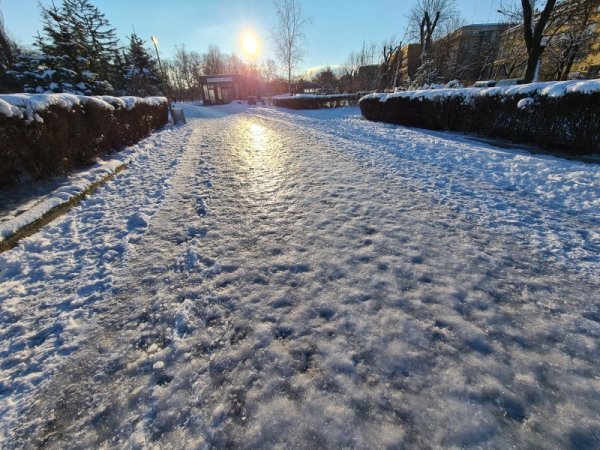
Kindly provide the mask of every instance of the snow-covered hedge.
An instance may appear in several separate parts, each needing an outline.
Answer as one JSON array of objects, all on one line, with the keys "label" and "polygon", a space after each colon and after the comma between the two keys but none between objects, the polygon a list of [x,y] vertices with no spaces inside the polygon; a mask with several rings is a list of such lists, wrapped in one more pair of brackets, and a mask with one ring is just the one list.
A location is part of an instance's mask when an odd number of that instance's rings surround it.
[{"label": "snow-covered hedge", "polygon": [[168,119],[168,103],[164,97],[139,98],[135,97],[91,97],[66,94],[0,94],[0,185],[17,181],[23,174],[38,178],[46,176],[64,174],[73,168],[91,162],[100,154],[132,144],[149,135],[151,131],[166,124]]},{"label": "snow-covered hedge", "polygon": [[446,89],[433,89],[401,92],[390,94],[369,94],[360,99],[359,104],[363,115],[370,120],[431,129],[472,132],[491,137],[497,137],[521,143],[528,143],[585,154],[600,152],[600,80],[535,83],[509,87]]},{"label": "snow-covered hedge", "polygon": [[328,95],[306,94],[298,94],[293,96],[279,96],[271,98],[274,106],[292,109],[310,109],[331,108],[345,106],[356,105],[362,94],[340,94]]}]

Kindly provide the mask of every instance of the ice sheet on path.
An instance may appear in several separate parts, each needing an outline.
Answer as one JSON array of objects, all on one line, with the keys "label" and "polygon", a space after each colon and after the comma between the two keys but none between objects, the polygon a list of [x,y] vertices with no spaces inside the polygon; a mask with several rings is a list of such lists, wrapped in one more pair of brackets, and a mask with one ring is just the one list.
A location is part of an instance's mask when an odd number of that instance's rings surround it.
[{"label": "ice sheet on path", "polygon": [[[592,447],[597,445],[600,396],[598,345],[600,318],[597,265],[581,272],[567,262],[576,258],[545,259],[542,243],[521,247],[529,231],[516,225],[510,234],[504,222],[495,227],[467,215],[469,203],[492,218],[503,189],[488,204],[482,200],[495,180],[491,166],[477,179],[485,153],[499,171],[520,171],[522,155],[448,137],[358,121],[351,110],[297,114],[234,105],[220,108],[187,108],[186,116],[211,114],[211,119],[189,121],[193,135],[178,148],[175,134],[141,163],[95,196],[97,202],[114,201],[123,195],[123,206],[95,220],[96,231],[77,232],[78,240],[53,262],[54,249],[86,223],[94,205],[75,209],[68,217],[27,241],[28,253],[19,249],[2,256],[0,267],[18,263],[27,270],[41,255],[49,260],[40,271],[47,280],[62,277],[62,285],[45,283],[2,270],[0,277],[19,299],[2,301],[3,364],[2,442],[25,444],[136,447],[341,447],[364,448],[409,447]],[[112,283],[98,287],[96,299],[60,304],[60,300],[97,276],[89,272],[65,277],[56,266],[90,247],[87,238],[96,234],[109,246],[120,233],[126,249],[103,266]],[[542,197],[525,197],[519,205],[549,214],[554,205]],[[398,150],[398,132],[407,148],[420,148],[424,160],[412,160]],[[161,203],[136,211],[152,196],[147,187],[161,187]],[[470,178],[453,168],[452,150],[460,151]],[[169,187],[148,179],[164,167],[169,168]],[[561,160],[565,171],[585,172],[595,167]],[[550,228],[570,220],[565,200]],[[593,212],[582,210],[582,223],[594,231]],[[101,265],[102,255],[87,253],[88,266]],[[35,250],[53,233],[45,254]],[[539,162],[551,171],[556,168],[543,156]],[[482,182],[481,192],[465,195]],[[449,183],[456,195],[443,194]],[[420,166],[433,180],[415,171]]]},{"label": "ice sheet on path", "polygon": [[[519,241],[518,245],[546,260],[558,262],[568,270],[595,277],[597,283],[600,260],[600,165],[496,147],[477,142],[460,135],[369,122],[362,119],[357,107],[295,114],[294,122],[343,138],[342,146],[367,163],[398,176],[418,180],[424,190],[438,202],[464,214],[478,225],[492,228]],[[260,109],[258,114],[287,117],[285,111]]]}]

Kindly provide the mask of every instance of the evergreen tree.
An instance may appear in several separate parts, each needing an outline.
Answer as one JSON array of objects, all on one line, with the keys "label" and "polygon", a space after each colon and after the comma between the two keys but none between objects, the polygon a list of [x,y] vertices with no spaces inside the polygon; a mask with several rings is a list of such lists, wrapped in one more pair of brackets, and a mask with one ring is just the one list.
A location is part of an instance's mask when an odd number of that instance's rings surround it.
[{"label": "evergreen tree", "polygon": [[338,79],[334,73],[328,65],[324,70],[322,70],[314,77],[313,81],[318,84],[322,85],[327,93],[334,93],[337,89]]},{"label": "evergreen tree", "polygon": [[155,61],[145,47],[144,41],[134,32],[129,37],[129,46],[125,55],[125,63],[126,67],[125,74],[125,89],[128,95],[145,96],[158,95],[160,92],[160,79]]},{"label": "evergreen tree", "polygon": [[426,58],[421,65],[417,71],[410,85],[410,89],[425,89],[436,83],[438,79],[438,74],[435,61],[431,58]]},{"label": "evergreen tree", "polygon": [[125,49],[122,48],[115,51],[113,58],[113,63],[112,84],[114,89],[115,95],[127,95],[127,80],[126,73],[127,75],[126,58]]},{"label": "evergreen tree", "polygon": [[14,51],[15,45],[9,37],[4,28],[3,17],[0,10],[0,74],[4,72],[9,66],[13,64],[14,60]]},{"label": "evergreen tree", "polygon": [[116,42],[115,32],[103,14],[87,0],[64,0],[59,8],[54,2],[48,7],[41,6],[42,20],[42,34],[38,33],[35,45],[39,51],[39,55],[21,55],[11,72],[15,79],[23,83],[25,92],[64,92],[88,95],[108,94],[113,92],[112,81],[114,77],[113,57],[116,51]]},{"label": "evergreen tree", "polygon": [[111,80],[113,73],[113,58],[117,49],[117,45],[116,30],[111,27],[104,14],[100,12],[98,8],[90,3],[89,0],[64,0],[64,9],[72,24],[71,26],[76,30],[76,34],[80,37],[83,50],[83,56],[88,59],[90,70],[98,75],[100,79]]}]

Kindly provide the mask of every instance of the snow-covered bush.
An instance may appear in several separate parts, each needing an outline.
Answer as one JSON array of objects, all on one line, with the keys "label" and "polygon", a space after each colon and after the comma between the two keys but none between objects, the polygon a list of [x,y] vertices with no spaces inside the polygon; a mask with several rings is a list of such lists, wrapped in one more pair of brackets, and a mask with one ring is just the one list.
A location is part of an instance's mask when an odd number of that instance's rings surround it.
[{"label": "snow-covered bush", "polygon": [[166,99],[161,97],[140,98],[134,97],[90,97],[67,94],[9,94],[0,96],[0,183],[5,184],[17,181],[24,175],[37,178],[52,175],[64,174],[73,168],[91,162],[100,154],[132,144],[149,135],[151,131],[164,125],[168,119],[168,104]]},{"label": "snow-covered bush", "polygon": [[498,137],[520,143],[529,143],[581,154],[600,153],[600,80],[537,83],[508,87],[481,89],[475,88],[423,90],[400,92],[392,94],[370,94],[360,99],[359,103],[362,113],[367,119],[423,128],[471,132],[492,137]]},{"label": "snow-covered bush", "polygon": [[328,95],[306,94],[302,94],[291,96],[278,96],[272,98],[272,103],[274,106],[292,109],[313,109],[330,108],[353,105],[356,105],[361,96],[362,96],[360,92],[355,94],[340,94]]}]

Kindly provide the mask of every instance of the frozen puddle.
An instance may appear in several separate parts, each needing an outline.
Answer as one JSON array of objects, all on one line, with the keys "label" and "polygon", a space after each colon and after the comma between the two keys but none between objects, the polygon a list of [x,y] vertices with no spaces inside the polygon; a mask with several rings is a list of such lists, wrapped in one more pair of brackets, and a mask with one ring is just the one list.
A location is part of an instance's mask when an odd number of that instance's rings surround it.
[{"label": "frozen puddle", "polygon": [[[524,179],[523,170],[543,167],[546,181],[558,173],[587,183],[586,205],[598,202],[597,166],[565,161],[559,167],[548,157],[519,162],[522,155],[403,129],[357,120],[356,109],[298,114],[234,105],[220,108],[187,108],[190,127],[163,133],[149,154],[67,215],[0,257],[1,305],[0,428],[5,446],[179,448],[225,447],[362,448],[433,447],[598,447],[600,402],[599,360],[600,306],[598,301],[597,216],[585,205],[572,215],[580,190],[563,191],[549,200],[544,194],[517,197],[505,181]],[[454,166],[452,148],[460,153],[462,166]]]}]

